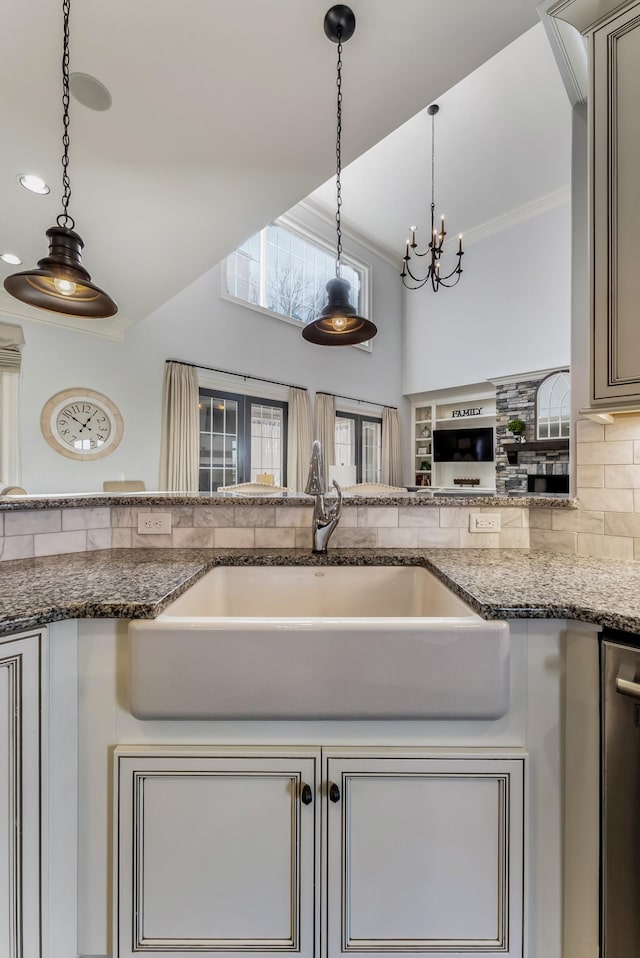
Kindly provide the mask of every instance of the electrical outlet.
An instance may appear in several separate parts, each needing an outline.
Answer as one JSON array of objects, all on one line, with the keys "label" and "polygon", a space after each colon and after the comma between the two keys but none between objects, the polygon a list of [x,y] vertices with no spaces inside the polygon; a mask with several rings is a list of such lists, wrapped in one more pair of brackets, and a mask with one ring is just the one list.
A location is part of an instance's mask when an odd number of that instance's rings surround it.
[{"label": "electrical outlet", "polygon": [[491,514],[471,514],[470,517],[469,531],[472,533],[491,532],[499,532],[501,528],[501,517],[499,513]]},{"label": "electrical outlet", "polygon": [[138,534],[171,534],[171,513],[138,513]]}]

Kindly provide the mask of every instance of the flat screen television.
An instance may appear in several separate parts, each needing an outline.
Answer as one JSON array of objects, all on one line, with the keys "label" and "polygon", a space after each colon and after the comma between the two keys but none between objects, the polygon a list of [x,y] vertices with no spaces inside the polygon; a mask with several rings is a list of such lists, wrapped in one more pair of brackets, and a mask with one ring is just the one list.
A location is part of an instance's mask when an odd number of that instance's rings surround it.
[{"label": "flat screen television", "polygon": [[434,447],[434,462],[490,462],[494,460],[494,436],[492,427],[484,427],[482,428],[448,429],[441,429],[435,430],[433,435]]}]

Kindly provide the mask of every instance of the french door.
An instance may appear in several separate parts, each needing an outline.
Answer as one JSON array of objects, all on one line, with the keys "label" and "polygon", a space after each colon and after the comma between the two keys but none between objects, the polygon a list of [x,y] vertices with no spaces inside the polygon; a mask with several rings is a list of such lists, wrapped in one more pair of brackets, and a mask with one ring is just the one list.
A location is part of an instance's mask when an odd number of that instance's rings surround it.
[{"label": "french door", "polygon": [[245,482],[262,480],[279,486],[286,485],[287,403],[274,400],[202,388],[199,395],[200,438],[199,492],[212,492],[221,487]]}]

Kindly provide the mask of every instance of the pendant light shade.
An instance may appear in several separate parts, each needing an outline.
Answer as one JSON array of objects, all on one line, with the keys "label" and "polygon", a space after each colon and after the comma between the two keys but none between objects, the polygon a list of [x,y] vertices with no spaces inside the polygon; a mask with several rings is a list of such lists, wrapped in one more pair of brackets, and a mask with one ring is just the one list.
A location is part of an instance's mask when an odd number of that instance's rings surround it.
[{"label": "pendant light shade", "polygon": [[82,251],[84,244],[79,234],[68,228],[58,226],[49,228],[46,232],[49,242],[49,255],[39,261],[36,268],[11,275],[5,279],[4,286],[9,293],[19,300],[33,306],[91,319],[108,317],[117,313],[117,305],[108,294],[92,283],[90,275],[82,265]]},{"label": "pendant light shade", "polygon": [[366,341],[374,337],[377,332],[376,326],[365,318],[358,315],[355,308],[349,302],[350,285],[345,279],[337,278],[327,282],[328,302],[317,319],[304,327],[302,334],[305,340],[321,345],[352,345]]},{"label": "pendant light shade", "polygon": [[315,344],[327,346],[350,346],[370,340],[378,333],[374,323],[359,315],[350,301],[350,284],[340,276],[342,247],[341,216],[342,197],[341,192],[341,142],[342,120],[342,44],[352,36],[355,30],[355,16],[348,6],[340,4],[333,7],[325,15],[324,30],[327,37],[337,45],[337,93],[336,188],[337,200],[336,223],[337,243],[336,278],[325,284],[329,300],[318,318],[304,326],[302,333],[304,339]]},{"label": "pendant light shade", "polygon": [[62,180],[63,185],[62,212],[57,218],[57,226],[50,227],[46,232],[49,243],[49,255],[39,261],[36,268],[11,275],[4,280],[4,287],[15,298],[31,306],[90,319],[106,318],[117,313],[117,305],[111,297],[91,282],[91,276],[82,265],[82,251],[84,244],[79,234],[75,232],[75,222],[69,212],[71,189],[69,174],[69,104],[70,98],[69,75],[69,34],[70,0],[63,0],[63,41],[62,74],[63,131]]}]

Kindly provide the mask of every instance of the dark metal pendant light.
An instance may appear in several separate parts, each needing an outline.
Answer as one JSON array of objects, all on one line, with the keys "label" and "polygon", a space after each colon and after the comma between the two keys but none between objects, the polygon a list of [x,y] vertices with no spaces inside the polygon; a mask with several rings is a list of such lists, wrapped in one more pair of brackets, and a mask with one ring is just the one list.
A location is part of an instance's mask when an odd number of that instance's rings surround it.
[{"label": "dark metal pendant light", "polygon": [[336,277],[327,283],[328,302],[321,312],[320,316],[303,328],[302,334],[305,340],[316,344],[330,346],[348,346],[368,341],[377,334],[377,327],[369,320],[359,315],[349,300],[350,284],[340,276],[342,247],[341,218],[341,141],[342,119],[342,46],[355,32],[355,16],[348,6],[340,4],[332,7],[324,17],[324,32],[331,41],[337,44],[337,98],[336,185],[337,202],[336,221],[337,243]]},{"label": "dark metal pendant light", "polygon": [[82,251],[84,244],[79,234],[75,232],[75,223],[68,211],[71,194],[71,186],[68,172],[69,158],[69,28],[70,0],[63,0],[64,33],[62,66],[63,84],[63,154],[62,158],[63,178],[63,211],[57,218],[57,226],[50,227],[46,232],[49,243],[49,255],[39,261],[36,268],[11,275],[4,280],[4,288],[18,300],[33,306],[89,319],[105,318],[117,313],[117,304],[108,294],[92,283],[90,275],[82,265]]}]

